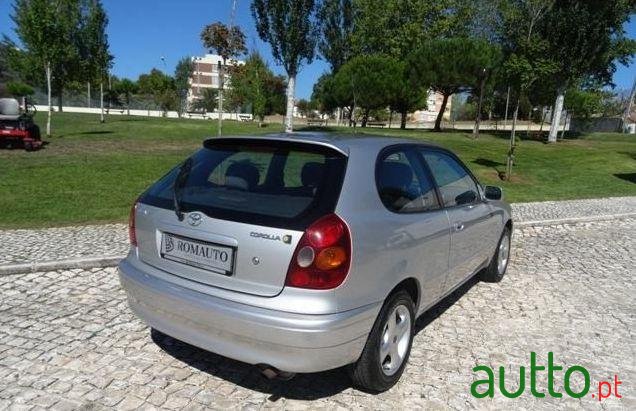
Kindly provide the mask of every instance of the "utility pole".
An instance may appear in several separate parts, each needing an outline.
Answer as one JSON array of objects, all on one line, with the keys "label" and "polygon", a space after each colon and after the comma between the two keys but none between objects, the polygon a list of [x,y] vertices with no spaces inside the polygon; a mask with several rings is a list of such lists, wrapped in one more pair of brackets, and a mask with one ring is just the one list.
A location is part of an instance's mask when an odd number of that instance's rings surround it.
[{"label": "utility pole", "polygon": [[[219,88],[218,99],[218,137],[222,136],[222,127],[223,105],[224,78],[224,67],[222,66],[226,64],[225,56],[218,63]],[[237,3],[237,0],[233,0],[231,9],[230,13],[229,24],[230,31],[234,27],[234,23]]]},{"label": "utility pole", "polygon": [[223,97],[223,80],[222,63],[219,59],[218,64],[219,90],[218,99],[218,136],[221,137],[222,135],[222,131]]}]

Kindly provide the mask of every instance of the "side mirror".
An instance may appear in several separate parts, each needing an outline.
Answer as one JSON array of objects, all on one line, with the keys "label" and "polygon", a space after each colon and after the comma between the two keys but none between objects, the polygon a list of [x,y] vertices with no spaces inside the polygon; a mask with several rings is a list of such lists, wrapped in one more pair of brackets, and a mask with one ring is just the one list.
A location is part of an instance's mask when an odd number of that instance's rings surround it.
[{"label": "side mirror", "polygon": [[502,198],[502,190],[500,187],[494,186],[485,186],[484,190],[485,192],[485,197],[490,200],[501,200]]},{"label": "side mirror", "polygon": [[455,201],[457,205],[461,205],[468,204],[475,202],[477,198],[477,194],[473,190],[469,190],[455,197]]}]

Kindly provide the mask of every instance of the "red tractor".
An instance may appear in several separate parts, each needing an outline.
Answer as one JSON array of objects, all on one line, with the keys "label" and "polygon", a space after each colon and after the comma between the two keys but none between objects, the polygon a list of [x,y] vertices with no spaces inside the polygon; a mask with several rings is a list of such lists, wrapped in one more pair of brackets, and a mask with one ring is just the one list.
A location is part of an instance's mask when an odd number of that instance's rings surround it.
[{"label": "red tractor", "polygon": [[35,107],[31,105],[21,108],[17,100],[10,98],[0,98],[0,147],[12,148],[21,145],[25,150],[30,151],[39,149],[42,145],[39,127],[34,123],[33,118],[35,111]]}]

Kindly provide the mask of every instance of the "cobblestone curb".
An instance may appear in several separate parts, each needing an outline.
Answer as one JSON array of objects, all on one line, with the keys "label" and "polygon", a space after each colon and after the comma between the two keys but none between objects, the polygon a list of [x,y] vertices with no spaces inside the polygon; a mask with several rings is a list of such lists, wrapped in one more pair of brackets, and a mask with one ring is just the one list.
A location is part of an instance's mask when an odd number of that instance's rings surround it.
[{"label": "cobblestone curb", "polygon": [[[22,229],[0,230],[0,276],[4,275],[73,268],[95,268],[113,266],[128,253],[129,246],[126,224],[115,223],[113,224],[76,226],[36,229]],[[618,220],[636,217],[636,196],[593,199],[523,203],[515,203],[511,205],[515,226],[520,228],[580,224],[599,221]]]},{"label": "cobblestone curb", "polygon": [[116,266],[125,256],[118,256],[116,257],[94,258],[80,258],[54,261],[26,263],[19,264],[5,265],[0,265],[0,276],[8,275],[21,274],[40,272],[45,272],[58,270],[99,268]]},{"label": "cobblestone curb", "polygon": [[[119,255],[121,256],[101,257],[75,258],[51,261],[22,263],[5,265],[0,265],[0,276],[22,274],[60,270],[77,269],[86,269],[110,267],[116,266],[126,255]],[[534,227],[558,225],[571,224],[580,224],[601,221],[617,220],[636,217],[636,212],[628,213],[612,214],[596,216],[575,217],[529,221],[514,221],[515,228],[528,227]]]},{"label": "cobblestone curb", "polygon": [[573,224],[586,223],[600,221],[606,221],[636,217],[636,211],[631,213],[627,213],[603,215],[595,216],[575,217],[552,219],[529,221],[513,221],[515,227],[526,227],[545,226],[565,224]]}]

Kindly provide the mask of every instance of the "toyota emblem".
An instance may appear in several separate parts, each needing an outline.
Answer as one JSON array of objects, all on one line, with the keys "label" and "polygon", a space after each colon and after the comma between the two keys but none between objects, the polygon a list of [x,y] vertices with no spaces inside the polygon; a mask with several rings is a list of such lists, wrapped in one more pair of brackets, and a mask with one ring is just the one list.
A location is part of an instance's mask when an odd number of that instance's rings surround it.
[{"label": "toyota emblem", "polygon": [[191,213],[193,214],[189,214],[187,220],[189,225],[194,226],[199,226],[202,220],[202,215],[199,213]]}]

